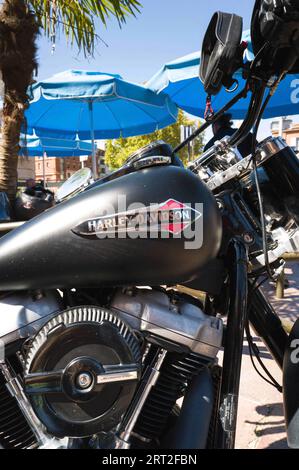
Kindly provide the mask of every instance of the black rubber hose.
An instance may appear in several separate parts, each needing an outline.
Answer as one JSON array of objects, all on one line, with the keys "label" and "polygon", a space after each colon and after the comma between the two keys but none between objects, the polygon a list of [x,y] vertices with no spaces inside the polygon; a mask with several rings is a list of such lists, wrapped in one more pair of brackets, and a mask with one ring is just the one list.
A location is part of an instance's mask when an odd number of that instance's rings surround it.
[{"label": "black rubber hose", "polygon": [[260,85],[260,83],[255,91],[254,89],[249,106],[249,110],[248,114],[240,127],[236,132],[236,133],[232,135],[228,141],[228,145],[235,147],[239,145],[243,142],[250,132],[255,123],[260,111],[263,102],[264,92],[265,94],[266,85]]},{"label": "black rubber hose", "polygon": [[189,386],[184,399],[182,408],[175,427],[173,433],[170,445],[172,449],[205,449],[207,445],[210,423],[213,410],[214,396],[214,391],[213,382],[210,370],[205,367],[192,381]]}]

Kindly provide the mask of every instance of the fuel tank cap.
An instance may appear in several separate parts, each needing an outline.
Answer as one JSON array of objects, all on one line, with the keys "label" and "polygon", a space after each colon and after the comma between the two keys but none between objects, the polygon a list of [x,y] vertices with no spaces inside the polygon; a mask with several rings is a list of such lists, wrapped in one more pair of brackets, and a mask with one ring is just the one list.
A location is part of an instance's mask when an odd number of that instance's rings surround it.
[{"label": "fuel tank cap", "polygon": [[162,140],[158,140],[153,142],[131,154],[125,162],[125,166],[129,166],[134,168],[139,169],[151,166],[167,164],[171,164],[172,160],[172,150],[171,146],[166,143]]}]

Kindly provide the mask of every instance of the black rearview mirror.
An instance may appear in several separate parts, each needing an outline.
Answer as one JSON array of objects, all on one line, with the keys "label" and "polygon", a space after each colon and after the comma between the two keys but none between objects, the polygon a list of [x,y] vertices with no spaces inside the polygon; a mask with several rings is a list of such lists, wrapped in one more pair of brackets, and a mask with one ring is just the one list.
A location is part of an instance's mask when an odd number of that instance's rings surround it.
[{"label": "black rearview mirror", "polygon": [[243,57],[243,49],[241,45],[242,30],[243,22],[242,18],[234,14],[220,12],[216,12],[213,16],[206,32],[203,43],[201,57],[200,74],[200,78],[204,85],[205,91],[210,95],[217,95],[223,86],[230,89],[234,82],[233,75],[242,65]]}]

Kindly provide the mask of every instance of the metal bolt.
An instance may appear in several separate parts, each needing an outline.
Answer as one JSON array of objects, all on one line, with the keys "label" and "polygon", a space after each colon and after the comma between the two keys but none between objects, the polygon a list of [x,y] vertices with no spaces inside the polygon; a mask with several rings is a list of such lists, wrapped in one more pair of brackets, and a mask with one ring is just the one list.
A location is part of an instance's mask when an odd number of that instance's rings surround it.
[{"label": "metal bolt", "polygon": [[87,372],[83,372],[79,374],[77,378],[77,384],[81,389],[85,389],[91,386],[93,379],[91,374]]},{"label": "metal bolt", "polygon": [[244,238],[245,243],[250,244],[254,242],[254,238],[252,234],[248,233],[244,233],[243,236],[243,240]]},{"label": "metal bolt", "polygon": [[216,200],[217,204],[219,210],[223,210],[224,209],[224,205],[222,201],[218,199]]}]

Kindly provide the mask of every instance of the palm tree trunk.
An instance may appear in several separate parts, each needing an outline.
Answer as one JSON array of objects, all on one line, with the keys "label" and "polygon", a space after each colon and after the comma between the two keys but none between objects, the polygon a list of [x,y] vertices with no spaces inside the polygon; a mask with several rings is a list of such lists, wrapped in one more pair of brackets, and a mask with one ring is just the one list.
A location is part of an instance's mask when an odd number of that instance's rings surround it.
[{"label": "palm tree trunk", "polygon": [[9,199],[13,203],[15,197],[17,186],[17,171],[20,133],[24,118],[24,113],[28,103],[27,89],[32,82],[33,74],[37,67],[36,58],[36,48],[35,43],[39,28],[34,15],[27,7],[25,0],[5,0],[0,13],[0,68],[4,85],[4,95],[2,119],[2,139],[0,143],[0,191],[5,191],[8,195]]}]

